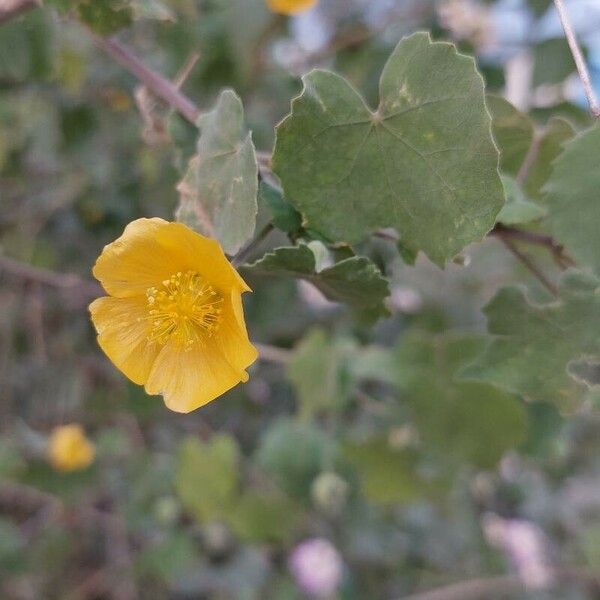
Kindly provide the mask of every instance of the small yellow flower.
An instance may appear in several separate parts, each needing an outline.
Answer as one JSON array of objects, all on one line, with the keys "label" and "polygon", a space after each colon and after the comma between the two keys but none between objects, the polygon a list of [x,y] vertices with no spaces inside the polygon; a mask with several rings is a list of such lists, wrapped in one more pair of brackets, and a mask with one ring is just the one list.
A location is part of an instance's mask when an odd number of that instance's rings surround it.
[{"label": "small yellow flower", "polygon": [[318,0],[266,0],[268,6],[271,11],[287,15],[297,14],[311,8],[317,4]]},{"label": "small yellow flower", "polygon": [[93,462],[95,455],[95,447],[86,437],[83,428],[77,424],[70,424],[54,428],[49,438],[48,451],[48,458],[51,464],[56,470],[67,472],[85,469]]},{"label": "small yellow flower", "polygon": [[245,369],[257,359],[257,352],[248,339],[240,294],[251,290],[226,258],[218,242],[201,236],[182,224],[154,218],[136,220],[128,225],[120,238],[105,247],[92,272],[109,295],[95,300],[90,306],[91,317],[98,334],[99,345],[115,365],[132,381],[143,386],[148,394],[162,394],[167,407],[177,412],[186,413],[206,404],[239,383],[249,380]]}]

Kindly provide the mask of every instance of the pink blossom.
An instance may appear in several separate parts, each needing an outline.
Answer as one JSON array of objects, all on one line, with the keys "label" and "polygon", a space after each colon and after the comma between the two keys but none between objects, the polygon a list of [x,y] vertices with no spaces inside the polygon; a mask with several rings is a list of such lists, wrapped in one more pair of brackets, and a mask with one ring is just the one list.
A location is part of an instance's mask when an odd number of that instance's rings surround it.
[{"label": "pink blossom", "polygon": [[313,538],[300,543],[293,551],[289,560],[289,568],[298,586],[307,594],[316,598],[326,598],[332,595],[340,585],[343,569],[342,560],[337,550],[328,540],[321,538]]},{"label": "pink blossom", "polygon": [[547,554],[548,540],[542,530],[535,524],[529,521],[518,519],[504,519],[495,515],[487,515],[484,519],[483,527],[486,537],[491,544],[503,550],[523,582],[529,589],[543,589],[549,587],[553,581],[553,573]]}]

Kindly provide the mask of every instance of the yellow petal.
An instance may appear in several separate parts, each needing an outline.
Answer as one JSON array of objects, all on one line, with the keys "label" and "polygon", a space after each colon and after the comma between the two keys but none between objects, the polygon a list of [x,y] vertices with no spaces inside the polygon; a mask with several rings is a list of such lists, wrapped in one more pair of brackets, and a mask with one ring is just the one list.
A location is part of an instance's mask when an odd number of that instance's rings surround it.
[{"label": "yellow petal", "polygon": [[123,234],[117,240],[105,246],[93,269],[93,274],[100,282],[106,291],[111,295],[119,297],[127,297],[145,294],[148,288],[167,278],[177,270],[172,263],[172,257],[161,247],[156,238],[157,232],[169,223],[159,218],[147,219],[134,220],[125,229]]},{"label": "yellow petal", "polygon": [[129,224],[120,238],[105,247],[93,270],[94,275],[110,295],[122,298],[145,294],[148,288],[155,286],[179,271],[196,271],[206,278],[216,289],[229,291],[233,286],[249,292],[248,287],[226,258],[218,242],[204,237],[182,224],[168,222],[158,218],[139,219]]},{"label": "yellow petal", "polygon": [[227,391],[242,381],[246,381],[248,377],[246,373],[235,369],[217,352],[195,345],[188,349],[171,338],[162,349],[155,362],[145,387],[147,394],[162,394],[167,407],[176,412],[187,413],[204,405]]},{"label": "yellow petal", "polygon": [[180,271],[187,270],[196,271],[202,275],[213,287],[222,293],[227,292],[233,288],[238,288],[242,291],[252,291],[230,263],[226,257],[219,243],[215,240],[202,236],[183,224],[172,222],[161,228],[157,234],[157,240],[175,259],[177,263],[181,265]]},{"label": "yellow petal", "polygon": [[89,307],[94,325],[98,334],[98,342],[100,346],[110,359],[129,379],[138,384],[144,384],[148,378],[152,365],[160,350],[160,345],[147,343],[147,334],[148,330],[147,321],[148,314],[145,297],[123,298],[102,297],[94,301]]},{"label": "yellow petal", "polygon": [[267,5],[271,11],[287,15],[292,15],[307,10],[317,4],[318,0],[267,0]]},{"label": "yellow petal", "polygon": [[83,469],[90,465],[93,461],[95,456],[95,447],[87,438],[82,427],[78,424],[70,424],[57,427],[51,433],[48,444],[48,458],[53,467],[57,470],[66,472]]},{"label": "yellow petal", "polygon": [[244,319],[240,293],[235,290],[231,293],[229,301],[224,303],[223,316],[220,326],[214,338],[214,343],[218,351],[233,368],[242,372],[256,360],[258,356],[257,350],[249,341]]}]

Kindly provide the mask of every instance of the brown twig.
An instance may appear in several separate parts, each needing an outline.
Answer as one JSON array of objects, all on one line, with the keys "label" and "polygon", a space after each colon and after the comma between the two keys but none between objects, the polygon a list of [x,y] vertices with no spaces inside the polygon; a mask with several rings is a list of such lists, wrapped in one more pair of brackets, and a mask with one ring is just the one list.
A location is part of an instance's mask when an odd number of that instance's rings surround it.
[{"label": "brown twig", "polygon": [[149,68],[127,48],[113,38],[105,38],[92,34],[96,44],[138,79],[155,95],[177,110],[186,120],[195,125],[201,113],[197,106],[179,90],[178,86]]},{"label": "brown twig", "polygon": [[0,11],[0,25],[10,20],[15,18],[28,11],[40,5],[36,0],[12,0],[1,4]]},{"label": "brown twig", "polygon": [[103,293],[101,287],[97,284],[93,282],[82,278],[74,274],[67,274],[59,273],[46,269],[30,265],[4,256],[0,256],[0,274],[6,273],[11,276],[67,291],[75,291],[87,297],[96,297]]},{"label": "brown twig", "polygon": [[554,259],[561,269],[565,269],[571,266],[575,266],[575,262],[569,257],[565,253],[564,247],[551,236],[517,228],[505,226],[501,224],[497,224],[490,234],[503,239],[521,241],[529,244],[542,246],[547,248],[552,254]]},{"label": "brown twig", "polygon": [[600,103],[597,98],[585,59],[579,45],[565,6],[562,0],[554,0],[562,25],[582,83],[583,85],[592,115],[596,118],[600,118]]},{"label": "brown twig", "polygon": [[293,351],[269,345],[256,343],[255,345],[259,353],[259,359],[268,362],[279,364],[287,364],[291,357]]},{"label": "brown twig", "polygon": [[553,296],[557,296],[557,288],[535,264],[527,255],[520,251],[512,241],[502,237],[501,240],[506,247],[540,282]]},{"label": "brown twig", "polygon": [[[510,594],[521,593],[528,590],[521,579],[515,575],[501,576],[475,579],[456,583],[425,592],[403,597],[401,600],[487,600],[491,598],[504,597]],[[557,583],[576,583],[593,588],[594,592],[600,589],[600,574],[581,569],[566,568],[555,570],[554,574]]]}]

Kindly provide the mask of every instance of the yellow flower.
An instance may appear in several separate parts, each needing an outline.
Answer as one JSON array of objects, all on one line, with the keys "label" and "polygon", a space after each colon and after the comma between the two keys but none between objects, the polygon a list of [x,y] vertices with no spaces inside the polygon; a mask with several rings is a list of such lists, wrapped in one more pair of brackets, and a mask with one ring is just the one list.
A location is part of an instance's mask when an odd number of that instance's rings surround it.
[{"label": "yellow flower", "polygon": [[48,458],[52,466],[59,471],[74,471],[84,469],[90,465],[93,461],[95,456],[95,447],[86,437],[83,428],[77,424],[70,424],[54,428],[49,438],[48,451]]},{"label": "yellow flower", "polygon": [[318,0],[266,0],[268,6],[271,11],[287,15],[297,14],[306,10],[307,10],[317,4]]},{"label": "yellow flower", "polygon": [[218,242],[201,236],[182,224],[153,218],[136,220],[128,225],[120,238],[105,247],[92,272],[110,296],[96,299],[90,306],[91,317],[98,334],[99,345],[115,365],[132,381],[143,386],[148,394],[162,394],[167,407],[177,412],[187,413],[207,403],[249,377],[245,370],[257,359],[257,352],[248,339],[240,294],[250,289],[226,258]]}]

